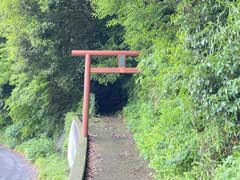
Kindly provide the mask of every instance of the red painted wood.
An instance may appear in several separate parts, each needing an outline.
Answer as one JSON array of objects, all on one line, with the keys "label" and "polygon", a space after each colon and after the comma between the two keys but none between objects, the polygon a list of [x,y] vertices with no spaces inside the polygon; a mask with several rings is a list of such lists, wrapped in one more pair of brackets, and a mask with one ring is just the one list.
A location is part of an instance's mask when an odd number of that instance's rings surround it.
[{"label": "red painted wood", "polygon": [[122,55],[135,57],[139,55],[141,53],[137,51],[128,51],[120,50],[116,51],[106,50],[72,50],[72,56],[86,56],[84,55],[89,54],[91,56],[115,56]]},{"label": "red painted wood", "polygon": [[91,56],[118,56],[118,60],[120,55],[136,57],[141,53],[137,51],[122,51],[98,50],[73,50],[72,52],[72,56],[85,56],[85,65],[84,86],[84,90],[82,120],[82,133],[84,137],[88,137],[88,126],[89,110],[90,90],[90,77],[91,73],[139,73],[140,71],[136,68],[116,67],[111,68],[107,67],[103,68],[104,67],[95,67],[91,68]]},{"label": "red painted wood", "polygon": [[121,74],[128,73],[132,74],[135,73],[139,73],[140,71],[136,68],[131,68],[119,67],[115,68],[101,67],[92,67],[91,69],[91,73],[103,73],[101,74],[107,73],[105,74],[114,73],[123,73]]},{"label": "red painted wood", "polygon": [[88,135],[88,127],[89,109],[90,91],[90,84],[91,62],[91,57],[88,53],[85,58],[85,67],[84,84],[84,94],[83,105],[82,122],[82,133],[84,137],[87,137]]}]

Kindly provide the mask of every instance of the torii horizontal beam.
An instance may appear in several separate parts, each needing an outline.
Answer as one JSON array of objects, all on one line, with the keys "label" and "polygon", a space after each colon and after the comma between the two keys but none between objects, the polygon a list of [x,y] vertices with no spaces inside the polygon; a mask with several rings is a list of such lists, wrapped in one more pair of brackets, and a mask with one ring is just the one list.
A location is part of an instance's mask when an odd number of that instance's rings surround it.
[{"label": "torii horizontal beam", "polygon": [[72,56],[86,56],[88,54],[91,56],[117,56],[121,55],[134,57],[139,56],[140,53],[137,51],[129,51],[117,50],[113,51],[109,50],[72,50]]}]

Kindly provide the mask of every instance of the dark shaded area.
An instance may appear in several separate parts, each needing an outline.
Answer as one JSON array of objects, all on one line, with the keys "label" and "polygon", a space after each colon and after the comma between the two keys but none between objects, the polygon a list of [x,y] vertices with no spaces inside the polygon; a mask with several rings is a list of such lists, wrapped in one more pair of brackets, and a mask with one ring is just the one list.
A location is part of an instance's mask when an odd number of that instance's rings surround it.
[{"label": "dark shaded area", "polygon": [[0,37],[0,44],[6,43],[6,38],[2,37]]},{"label": "dark shaded area", "polygon": [[12,91],[12,90],[16,87],[8,84],[3,84],[5,85],[0,86],[0,128],[4,127],[12,123],[12,121],[9,115],[8,116],[8,112],[5,107],[5,100],[10,96]]},{"label": "dark shaded area", "polygon": [[118,80],[112,84],[102,85],[97,82],[93,82],[92,85],[92,93],[96,94],[95,95],[96,101],[96,113],[99,114],[104,115],[113,114],[118,111],[122,110],[123,107],[127,104],[128,100],[128,91],[126,87],[126,83],[131,76],[132,75],[122,75],[126,77],[122,77],[118,79],[120,80]]},{"label": "dark shaded area", "polygon": [[10,96],[12,91],[15,87],[15,86],[9,84],[5,84],[1,86],[0,89],[0,96],[1,98],[5,98]]}]

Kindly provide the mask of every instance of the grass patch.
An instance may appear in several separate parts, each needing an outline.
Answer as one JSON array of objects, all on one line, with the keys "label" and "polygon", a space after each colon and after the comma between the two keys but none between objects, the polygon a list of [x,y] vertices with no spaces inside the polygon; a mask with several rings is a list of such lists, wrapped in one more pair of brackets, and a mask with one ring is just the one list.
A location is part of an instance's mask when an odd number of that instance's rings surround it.
[{"label": "grass patch", "polygon": [[0,128],[0,143],[12,148],[21,153],[24,154],[26,159],[31,161],[36,165],[38,170],[39,180],[67,180],[69,173],[69,169],[67,161],[67,154],[68,136],[73,118],[74,118],[78,115],[74,112],[70,112],[66,114],[65,121],[65,125],[64,130],[66,135],[63,143],[62,141],[61,147],[57,150],[55,142],[57,140],[54,138],[48,137],[45,135],[40,135],[37,137],[30,139],[24,141],[19,138],[19,134],[21,133],[22,128],[21,124],[10,125],[4,128]]},{"label": "grass patch", "polygon": [[37,167],[39,175],[39,180],[67,180],[68,176],[68,168],[67,161],[65,153],[56,152],[54,149],[54,142],[50,138],[44,137],[40,137],[42,138],[37,138],[31,139],[25,142],[20,145],[16,146],[16,150],[23,153],[26,157],[26,159],[27,159],[33,162]]},{"label": "grass patch", "polygon": [[0,129],[0,144],[4,144],[5,140],[4,131],[3,129]]},{"label": "grass patch", "polygon": [[39,180],[67,180],[68,178],[67,173],[68,175],[67,161],[64,157],[57,153],[55,153],[45,157],[36,159],[35,163],[38,168],[39,170],[40,168],[39,175]]}]

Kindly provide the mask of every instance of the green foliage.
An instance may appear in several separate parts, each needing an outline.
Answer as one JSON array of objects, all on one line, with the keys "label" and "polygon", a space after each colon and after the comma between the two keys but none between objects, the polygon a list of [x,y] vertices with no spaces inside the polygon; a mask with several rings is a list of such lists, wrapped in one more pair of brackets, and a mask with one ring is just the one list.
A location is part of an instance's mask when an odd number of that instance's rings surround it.
[{"label": "green foliage", "polygon": [[[231,156],[233,147],[240,144],[239,136],[240,90],[239,75],[239,38],[240,32],[239,20],[240,5],[238,1],[223,1],[219,0],[201,1],[195,0],[171,1],[167,0],[159,1],[129,0],[125,1],[93,0],[92,5],[95,10],[95,16],[102,18],[107,17],[111,20],[107,22],[109,26],[120,25],[125,29],[125,42],[133,49],[142,50],[142,55],[139,59],[139,66],[143,72],[136,79],[135,89],[132,95],[129,105],[124,110],[130,129],[134,132],[134,136],[142,155],[150,161],[150,166],[155,169],[157,179],[175,180],[198,179],[204,180],[233,178],[238,166],[233,164],[238,161],[235,155]],[[228,155],[232,162],[221,165],[223,161]]]},{"label": "green foliage", "polygon": [[18,122],[18,123],[13,124],[7,127],[4,133],[4,138],[6,141],[5,143],[12,148],[13,148],[17,145],[21,143],[23,141],[22,136],[23,132],[22,132],[24,125],[22,122]]},{"label": "green foliage", "polygon": [[[7,125],[6,120],[14,123],[22,121],[24,125],[21,136],[21,139],[32,138],[44,133],[52,137],[56,134],[59,134],[64,125],[64,116],[66,112],[74,110],[82,96],[84,62],[81,58],[73,58],[70,54],[72,49],[90,49],[108,47],[108,45],[121,44],[119,27],[110,29],[104,26],[105,20],[97,21],[91,16],[92,10],[88,1],[83,0],[79,1],[53,0],[35,0],[31,1],[25,0],[4,0],[0,2],[0,121],[2,126]],[[104,77],[93,77],[101,83],[106,83],[115,81],[118,76]],[[2,96],[1,91],[3,85],[11,85],[12,87],[10,94]],[[109,62],[117,62],[106,60],[104,61],[96,60],[94,65],[108,65]]]},{"label": "green foliage", "polygon": [[[134,136],[141,153],[146,159],[150,161],[150,166],[156,170],[157,176],[160,179],[177,179],[175,180],[183,179],[183,173],[187,171],[191,168],[191,165],[194,160],[194,156],[198,153],[196,147],[196,142],[197,138],[195,132],[189,130],[192,126],[192,122],[193,118],[191,112],[191,102],[184,94],[181,98],[177,98],[173,100],[162,101],[161,109],[157,113],[154,109],[154,105],[150,103],[145,104],[141,104],[141,109],[138,110],[134,108],[140,108],[138,105],[134,107],[130,105],[125,111],[125,116],[127,116],[129,120],[130,129],[136,134]],[[131,113],[131,112],[137,112],[134,118]],[[138,119],[138,124],[136,123]]]},{"label": "green foliage", "polygon": [[[41,133],[45,132],[49,134],[51,133],[54,126],[54,122],[47,119],[45,119],[50,121],[44,121],[42,120],[48,117],[44,116],[45,110],[49,107],[48,100],[48,94],[46,90],[47,83],[43,79],[39,78],[32,81],[26,86],[27,81],[21,85],[19,84],[13,91],[10,98],[6,102],[9,111],[9,115],[10,115],[14,122],[20,122],[24,124],[24,128],[22,130],[22,139],[31,138]],[[43,126],[45,129],[43,130]]]},{"label": "green foliage", "polygon": [[[90,97],[89,108],[89,116],[92,117],[96,115],[96,102],[95,95],[92,93],[90,93]],[[76,107],[75,112],[79,115],[77,116],[82,116],[83,100],[81,99],[78,103]]]},{"label": "green foliage", "polygon": [[[174,11],[176,4],[176,2],[172,0],[165,0],[160,2],[156,1],[133,0],[117,1],[96,0],[92,0],[92,5],[96,12],[95,15],[100,18],[113,17],[108,23],[108,26],[111,26],[119,24],[123,26],[126,32],[125,35],[125,42],[129,45],[134,49],[146,49],[150,48],[153,44],[154,39],[160,35],[160,34],[164,34],[164,30],[169,24],[165,22],[169,21],[171,15]],[[170,28],[167,30],[171,31]]]},{"label": "green foliage", "polygon": [[90,96],[90,102],[89,111],[89,115],[90,117],[94,117],[96,114],[96,102],[95,95],[91,93]]},{"label": "green foliage", "polygon": [[3,144],[5,144],[3,143],[7,141],[6,140],[4,134],[4,129],[0,129],[0,143]]},{"label": "green foliage", "polygon": [[34,161],[39,158],[43,157],[47,157],[48,156],[54,152],[54,146],[53,141],[48,138],[43,136],[43,137],[31,139],[21,144],[16,147],[16,150],[22,152],[29,160]]},{"label": "green foliage", "polygon": [[[84,63],[83,58],[75,58],[71,57],[71,50],[76,49],[94,49],[108,47],[113,45],[122,43],[121,35],[122,31],[122,27],[110,28],[105,27],[105,20],[98,21],[90,15],[93,13],[88,0],[84,0],[18,0],[2,0],[0,3],[0,128],[6,128],[4,135],[5,143],[25,153],[28,158],[35,161],[40,167],[40,179],[66,179],[65,163],[65,159],[57,154],[53,154],[54,148],[54,144],[52,140],[63,133],[64,126],[67,134],[70,123],[71,116],[65,118],[65,113],[73,110],[77,107],[82,96]],[[96,81],[106,83],[115,81],[119,76],[114,76],[107,78],[103,78],[95,76]],[[91,94],[91,100],[90,115],[95,114],[95,98]],[[107,65],[109,61],[96,60],[94,64]],[[82,113],[80,109],[78,113]]]},{"label": "green foliage", "polygon": [[67,180],[68,178],[67,173],[68,175],[67,163],[66,159],[65,159],[61,156],[58,154],[53,154],[45,158],[38,158],[35,162],[36,166],[41,170],[39,173],[39,180]]},{"label": "green foliage", "polygon": [[[72,49],[91,49],[98,48],[109,41],[109,44],[120,43],[120,39],[116,42],[116,38],[110,41],[109,34],[116,32],[114,27],[108,35],[107,29],[104,25],[105,20],[97,21],[91,15],[92,11],[89,2],[84,0],[79,1],[53,0],[35,0],[31,1],[25,0],[4,0],[0,2],[0,126],[5,126],[11,123],[15,123],[22,122],[23,126],[19,135],[19,140],[31,139],[44,133],[51,137],[53,137],[60,133],[64,126],[64,117],[65,113],[75,108],[82,97],[84,61],[81,59],[73,58],[70,54]],[[4,93],[4,86],[8,85],[12,87],[8,94]],[[106,64],[111,61],[96,61],[96,64]],[[116,79],[108,78],[104,78],[105,83]],[[101,78],[94,77],[100,82]]]},{"label": "green foliage", "polygon": [[6,40],[5,38],[1,38],[1,35],[0,37],[0,76],[0,127],[4,127],[9,124],[10,124],[11,120],[7,112],[4,107],[5,105],[5,101],[10,95],[11,91],[13,87],[9,85],[9,82],[8,82],[11,71],[9,70],[10,66],[10,62],[8,61],[7,60],[6,55],[6,51],[5,44]]},{"label": "green foliage", "polygon": [[223,164],[218,167],[217,168],[214,176],[214,180],[235,180],[240,179],[239,168],[240,170],[240,152],[238,151],[237,151],[232,154],[234,155],[229,156],[223,163]]},{"label": "green foliage", "polygon": [[6,38],[3,38],[0,32],[0,66],[1,64],[0,69],[1,74],[0,77],[0,87],[8,82],[10,74],[11,74],[10,65],[11,65],[10,63],[12,62],[8,61],[7,56],[7,50],[5,42],[6,44]]},{"label": "green foliage", "polygon": [[[66,112],[77,109],[77,114],[81,114],[82,105],[83,61],[70,58],[70,50],[75,49],[105,48],[110,49],[128,49],[141,50],[141,56],[138,60],[142,73],[129,80],[129,84],[135,80],[134,92],[132,86],[128,85],[130,101],[124,112],[142,155],[150,161],[150,166],[154,168],[158,179],[181,180],[234,179],[238,169],[239,153],[235,152],[233,147],[238,147],[240,143],[239,137],[240,125],[240,51],[239,46],[240,26],[239,22],[240,10],[240,1],[222,0],[183,0],[179,1],[171,0],[91,0],[91,5],[95,12],[92,14],[102,20],[97,20],[91,17],[92,11],[89,1],[43,0],[1,0],[0,5],[0,127],[8,126],[4,134],[7,142],[12,147],[17,146],[34,159],[47,155],[48,148],[52,149],[53,143],[47,137],[54,137],[65,127],[65,134],[68,134],[74,113],[68,113],[64,119]],[[53,154],[49,160],[45,158],[36,161],[44,170],[40,176],[44,179],[62,179],[60,174],[64,174],[64,161],[57,155]],[[92,78],[100,84],[107,84],[117,82],[122,76],[115,76],[96,75]],[[117,62],[110,59],[97,58],[93,62],[94,66],[115,66]],[[60,162],[62,170],[52,171],[49,176],[45,175],[57,164],[49,162]],[[95,97],[91,95],[91,114],[95,113]],[[47,168],[46,164],[50,164],[52,168]],[[103,26],[107,20],[107,27]],[[47,136],[41,138],[42,133]]]},{"label": "green foliage", "polygon": [[3,128],[10,124],[11,120],[9,119],[8,114],[4,111],[0,113],[0,128]]},{"label": "green foliage", "polygon": [[43,135],[39,138],[34,138],[26,141],[21,144],[16,146],[16,150],[23,153],[26,157],[29,160],[33,161],[37,167],[38,172],[38,176],[40,180],[60,180],[67,179],[68,169],[67,161],[66,156],[65,154],[56,153],[55,151],[54,144],[53,140]]}]

